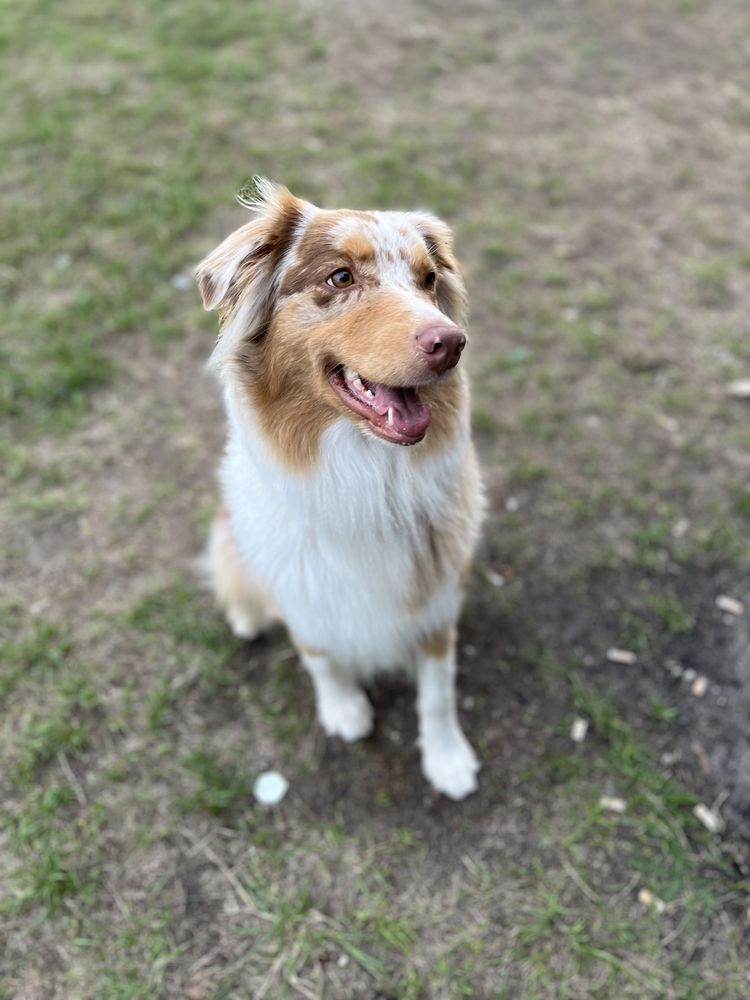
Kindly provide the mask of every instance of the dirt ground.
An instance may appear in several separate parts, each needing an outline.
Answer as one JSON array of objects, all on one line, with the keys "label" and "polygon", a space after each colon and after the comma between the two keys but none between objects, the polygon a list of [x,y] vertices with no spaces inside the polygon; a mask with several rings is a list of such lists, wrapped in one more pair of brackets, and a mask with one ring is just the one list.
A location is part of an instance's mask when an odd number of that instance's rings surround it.
[{"label": "dirt ground", "polygon": [[[38,3],[23,22],[9,10],[0,21],[13,82],[8,92],[10,238],[0,268],[9,303],[0,394],[4,414],[1,571],[0,998],[387,998],[733,998],[749,995],[750,721],[750,402],[728,392],[729,383],[750,376],[750,8],[741,0],[479,2],[247,4],[94,5],[76,0],[64,16]],[[452,224],[470,288],[474,424],[492,507],[461,622],[461,717],[482,759],[481,792],[459,805],[435,796],[420,778],[412,690],[395,679],[377,685],[375,735],[354,748],[324,739],[314,721],[311,692],[282,631],[250,646],[233,641],[194,572],[213,506],[223,427],[217,388],[203,369],[215,331],[188,279],[195,262],[244,217],[231,195],[252,172],[265,173],[327,206],[431,208]],[[256,775],[280,769],[291,785],[280,806],[264,811],[251,797]],[[720,829],[708,831],[693,810],[704,805]],[[582,744],[569,736],[576,717],[589,726]],[[633,663],[612,662],[611,648],[634,653]]]}]

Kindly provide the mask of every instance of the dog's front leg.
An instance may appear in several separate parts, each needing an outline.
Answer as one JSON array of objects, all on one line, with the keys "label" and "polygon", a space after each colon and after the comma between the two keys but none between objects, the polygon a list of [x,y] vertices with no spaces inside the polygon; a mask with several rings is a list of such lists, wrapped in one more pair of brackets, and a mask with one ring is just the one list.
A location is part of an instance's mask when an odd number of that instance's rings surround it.
[{"label": "dog's front leg", "polygon": [[318,719],[327,735],[340,737],[349,743],[370,735],[373,724],[373,712],[371,704],[352,674],[338,667],[326,654],[308,649],[300,645],[299,649],[301,658],[314,686]]},{"label": "dog's front leg", "polygon": [[476,775],[480,765],[460,726],[457,714],[455,688],[455,634],[453,628],[432,636],[422,647],[417,660],[417,705],[422,766],[425,776],[435,789],[453,799],[462,799],[477,789]]}]

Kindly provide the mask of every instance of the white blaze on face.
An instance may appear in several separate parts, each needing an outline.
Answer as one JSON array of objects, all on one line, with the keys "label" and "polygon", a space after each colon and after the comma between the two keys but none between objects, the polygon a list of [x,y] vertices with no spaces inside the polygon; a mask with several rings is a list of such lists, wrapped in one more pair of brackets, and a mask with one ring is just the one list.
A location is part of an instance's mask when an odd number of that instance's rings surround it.
[{"label": "white blaze on face", "polygon": [[418,287],[418,278],[412,266],[413,253],[421,251],[426,255],[426,247],[421,234],[411,221],[408,213],[394,212],[373,213],[372,219],[349,216],[343,217],[332,230],[333,239],[340,245],[349,237],[360,235],[368,241],[375,253],[374,261],[365,265],[368,272],[375,272],[380,289],[396,294],[410,310],[414,317],[415,327],[433,323],[447,322],[445,316]]}]

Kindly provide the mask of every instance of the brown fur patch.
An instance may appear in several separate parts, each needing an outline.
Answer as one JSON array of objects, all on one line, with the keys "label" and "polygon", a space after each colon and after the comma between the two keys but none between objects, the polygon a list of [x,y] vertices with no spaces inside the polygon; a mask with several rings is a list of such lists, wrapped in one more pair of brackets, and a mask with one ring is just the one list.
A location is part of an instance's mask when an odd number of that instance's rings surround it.
[{"label": "brown fur patch", "polygon": [[[310,467],[317,459],[321,434],[337,415],[335,408],[324,405],[309,388],[313,373],[306,367],[309,363],[303,352],[288,349],[269,351],[246,342],[236,354],[235,367],[239,379],[251,398],[264,432],[279,460],[292,470],[301,471]],[[269,364],[278,371],[272,383],[260,374]],[[289,368],[284,371],[282,358],[289,358]],[[268,358],[269,352],[274,357],[276,364]]]},{"label": "brown fur patch", "polygon": [[421,644],[421,649],[424,655],[435,658],[445,658],[449,653],[455,640],[453,628],[449,628],[435,632],[425,638]]},{"label": "brown fur patch", "polygon": [[242,558],[236,543],[225,506],[220,505],[215,514],[210,536],[209,549],[209,561],[214,592],[220,604],[229,617],[240,616],[260,630],[277,617],[273,600],[267,588],[253,576],[250,569]]},{"label": "brown fur patch", "polygon": [[355,261],[366,262],[372,261],[375,257],[375,248],[365,235],[360,233],[353,233],[346,237],[340,245],[341,252],[347,257]]},{"label": "brown fur patch", "polygon": [[[335,239],[333,233],[337,222],[349,216],[370,218],[368,214],[343,211],[321,211],[307,226],[298,243],[293,263],[285,276],[280,290],[281,296],[289,296],[300,293],[309,287],[324,280],[332,270],[344,263],[354,264],[357,258],[350,256],[344,248]],[[361,239],[370,246],[369,242],[363,235]],[[359,239],[359,234],[355,234],[352,238]]]},{"label": "brown fur patch", "polygon": [[238,302],[242,290],[252,277],[260,263],[264,261],[270,277],[272,276],[292,241],[293,236],[300,220],[300,204],[295,197],[290,195],[280,200],[273,215],[267,222],[267,229],[259,246],[243,259],[227,292],[228,304],[226,308],[231,312]]},{"label": "brown fur patch", "polygon": [[407,259],[411,269],[415,274],[418,280],[423,280],[429,271],[433,270],[433,262],[425,247],[415,244],[410,247]]}]

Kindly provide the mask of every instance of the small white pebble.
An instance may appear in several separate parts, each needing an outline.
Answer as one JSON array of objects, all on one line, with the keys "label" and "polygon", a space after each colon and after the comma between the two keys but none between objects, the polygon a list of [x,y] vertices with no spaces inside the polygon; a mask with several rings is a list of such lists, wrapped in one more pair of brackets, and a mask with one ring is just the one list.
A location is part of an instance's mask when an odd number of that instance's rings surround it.
[{"label": "small white pebble", "polygon": [[491,585],[497,588],[504,586],[505,582],[505,578],[499,573],[493,570],[487,570],[485,574],[486,578]]},{"label": "small white pebble", "polygon": [[727,393],[736,398],[750,399],[750,377],[733,381],[727,385]]},{"label": "small white pebble", "polygon": [[634,652],[617,648],[611,648],[607,650],[607,660],[614,663],[623,664],[632,664],[636,662],[636,655]]},{"label": "small white pebble", "polygon": [[653,907],[656,912],[660,913],[664,912],[666,905],[664,901],[653,895],[651,891],[645,888],[639,889],[638,900],[644,907]]},{"label": "small white pebble", "polygon": [[183,274],[176,274],[171,278],[171,283],[174,288],[180,291],[188,291],[193,285],[193,280],[190,276]]},{"label": "small white pebble", "polygon": [[724,824],[722,819],[717,813],[700,802],[693,808],[693,813],[709,832],[716,833],[722,831]]},{"label": "small white pebble", "polygon": [[337,965],[341,968],[346,968],[349,963],[349,956],[342,953],[339,957],[337,961]]},{"label": "small white pebble", "polygon": [[515,512],[519,510],[520,504],[519,500],[515,497],[509,497],[506,501],[505,505],[507,512]]},{"label": "small white pebble", "polygon": [[742,602],[728,595],[719,595],[716,599],[716,606],[722,611],[734,616],[741,616],[744,612],[744,606]]},{"label": "small white pebble", "polygon": [[284,776],[277,772],[273,771],[261,773],[257,778],[254,784],[253,791],[254,796],[259,803],[263,805],[274,805],[279,803],[284,797],[288,789],[288,783]]},{"label": "small white pebble", "polygon": [[682,678],[686,683],[691,684],[696,678],[698,676],[696,671],[691,668],[686,668],[682,674]]},{"label": "small white pebble", "polygon": [[688,532],[690,525],[690,521],[686,518],[681,518],[676,521],[672,527],[672,536],[676,539],[682,538]]},{"label": "small white pebble", "polygon": [[600,798],[599,803],[600,807],[604,810],[622,814],[626,809],[626,801],[620,798],[606,795]]},{"label": "small white pebble", "polygon": [[581,743],[585,740],[587,733],[589,724],[587,720],[581,717],[576,717],[573,722],[571,727],[570,736],[571,740],[576,743]]},{"label": "small white pebble", "polygon": [[698,698],[702,698],[705,696],[708,686],[708,682],[705,676],[700,675],[696,677],[691,686],[691,693]]}]

